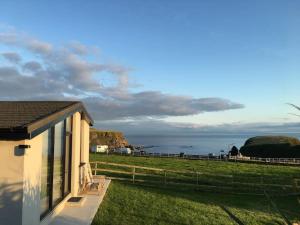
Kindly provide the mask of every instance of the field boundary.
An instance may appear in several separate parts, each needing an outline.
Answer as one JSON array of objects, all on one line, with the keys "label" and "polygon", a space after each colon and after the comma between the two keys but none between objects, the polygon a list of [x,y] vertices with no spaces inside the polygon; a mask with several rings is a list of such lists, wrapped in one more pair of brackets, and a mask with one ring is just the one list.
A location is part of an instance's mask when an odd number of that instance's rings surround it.
[{"label": "field boundary", "polygon": [[240,157],[230,156],[231,157],[222,156],[224,157],[216,156],[197,155],[189,154],[159,153],[147,153],[133,152],[132,154],[112,152],[110,153],[93,153],[96,154],[104,154],[119,155],[126,156],[141,157],[162,158],[173,158],[189,160],[204,160],[213,161],[234,162],[246,163],[263,164],[273,165],[294,166],[299,166],[300,164],[300,158],[271,158],[249,157]]},{"label": "field boundary", "polygon": [[[245,177],[241,176],[225,174],[212,174],[205,172],[181,170],[173,170],[158,168],[133,165],[98,161],[90,162],[93,175],[96,176],[101,174],[105,174],[112,179],[123,180],[129,181],[133,183],[139,182],[140,183],[148,183],[168,185],[179,185],[197,187],[212,190],[220,190],[223,192],[231,193],[231,192],[243,194],[259,194],[263,195],[266,189],[270,190],[270,194],[274,194],[283,196],[296,195],[300,195],[300,192],[298,184],[299,179],[297,178],[290,177],[289,183],[280,183],[275,182],[282,178],[272,178],[272,183],[268,182],[264,182],[264,177],[261,175],[251,177],[251,176],[246,177],[248,181],[252,178],[258,182],[250,182],[244,181]],[[286,190],[291,190],[288,192],[282,190]]]}]

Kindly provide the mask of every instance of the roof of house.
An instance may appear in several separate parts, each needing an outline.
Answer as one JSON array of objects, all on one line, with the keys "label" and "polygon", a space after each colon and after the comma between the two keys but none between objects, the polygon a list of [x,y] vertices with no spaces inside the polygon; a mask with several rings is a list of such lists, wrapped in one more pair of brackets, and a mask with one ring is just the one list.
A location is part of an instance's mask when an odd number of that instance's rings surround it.
[{"label": "roof of house", "polygon": [[0,101],[0,139],[29,139],[45,130],[48,127],[54,124],[72,114],[76,112],[82,113],[82,117],[91,125],[94,123],[92,119],[86,110],[82,102],[74,101]]}]

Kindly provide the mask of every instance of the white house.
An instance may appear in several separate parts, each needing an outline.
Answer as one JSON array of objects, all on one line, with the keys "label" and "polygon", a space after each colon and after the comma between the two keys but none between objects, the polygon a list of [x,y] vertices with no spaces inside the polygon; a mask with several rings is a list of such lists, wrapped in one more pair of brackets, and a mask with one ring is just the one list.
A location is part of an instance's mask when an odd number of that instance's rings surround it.
[{"label": "white house", "polygon": [[108,145],[93,145],[91,148],[91,152],[98,153],[106,153],[109,149]]},{"label": "white house", "polygon": [[81,102],[43,101],[31,101],[29,102],[0,102],[0,224],[15,225],[45,225],[51,222],[52,215],[62,209],[67,200],[71,197],[77,196],[81,189],[83,188],[80,176],[80,170],[89,171],[81,168],[89,164],[89,129],[93,122],[90,116]]},{"label": "white house", "polygon": [[131,154],[132,152],[133,151],[129,148],[124,147],[116,149],[116,151],[114,152],[125,154]]}]

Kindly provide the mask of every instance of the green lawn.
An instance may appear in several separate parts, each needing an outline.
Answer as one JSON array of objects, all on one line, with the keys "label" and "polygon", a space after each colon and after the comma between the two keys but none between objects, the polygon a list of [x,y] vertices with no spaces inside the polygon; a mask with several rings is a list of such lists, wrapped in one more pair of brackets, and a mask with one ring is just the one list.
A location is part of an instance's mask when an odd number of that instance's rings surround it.
[{"label": "green lawn", "polygon": [[[145,224],[239,224],[234,221],[240,221],[244,224],[284,224],[284,219],[272,205],[266,197],[262,195],[252,195],[250,190],[248,194],[241,195],[229,193],[215,192],[210,190],[200,189],[194,186],[179,186],[145,183],[139,183],[133,184],[127,181],[119,181],[113,180],[107,194],[94,219],[93,225],[100,224],[119,224],[117,225]],[[300,167],[270,166],[225,162],[184,160],[178,159],[169,159],[136,157],[96,155],[92,154],[91,161],[102,161],[160,168],[175,170],[199,171],[207,173],[211,175],[218,174],[234,174],[239,177],[259,177],[262,175],[271,180],[275,177],[281,178],[281,182],[288,182],[292,179],[300,177]],[[298,196],[289,197],[285,196],[280,197],[272,196],[272,199],[280,210],[283,215],[287,217],[290,221],[295,222],[300,220],[300,208]]]},{"label": "green lawn", "polygon": [[217,161],[197,160],[188,160],[169,158],[161,158],[141,157],[123,156],[115,155],[95,154],[90,154],[90,161],[99,161],[119,163],[123,163],[132,165],[154,167],[166,169],[196,171],[209,173],[212,174],[225,174],[232,175],[230,174],[253,176],[262,175],[272,177],[295,177],[300,178],[300,168],[298,167],[280,166],[243,163]]}]

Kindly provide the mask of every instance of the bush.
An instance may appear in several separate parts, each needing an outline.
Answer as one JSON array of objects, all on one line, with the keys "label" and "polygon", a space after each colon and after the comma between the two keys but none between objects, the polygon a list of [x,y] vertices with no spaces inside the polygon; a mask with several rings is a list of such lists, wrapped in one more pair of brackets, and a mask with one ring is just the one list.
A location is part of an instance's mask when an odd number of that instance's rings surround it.
[{"label": "bush", "polygon": [[237,147],[235,146],[233,146],[229,153],[230,153],[231,156],[237,156],[239,153],[239,151]]}]

